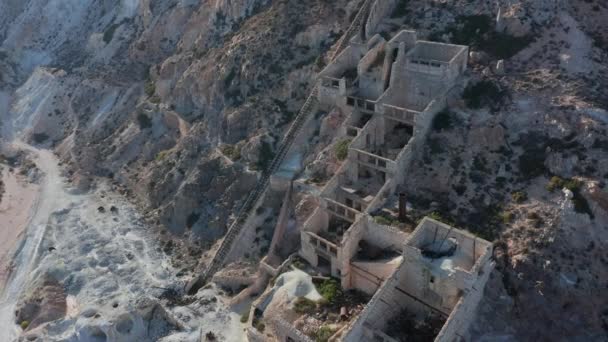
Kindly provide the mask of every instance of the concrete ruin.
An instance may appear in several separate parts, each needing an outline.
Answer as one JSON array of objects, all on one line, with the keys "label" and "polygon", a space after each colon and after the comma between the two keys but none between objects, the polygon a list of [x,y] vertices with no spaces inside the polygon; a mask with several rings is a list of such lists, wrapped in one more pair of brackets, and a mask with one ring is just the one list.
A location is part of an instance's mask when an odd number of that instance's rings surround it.
[{"label": "concrete ruin", "polygon": [[[471,234],[426,217],[408,239],[403,250],[403,258],[400,264],[389,278],[380,288],[344,337],[344,341],[384,341],[389,342],[405,340],[411,331],[399,330],[405,328],[396,324],[390,326],[390,322],[400,322],[417,319],[422,320],[434,314],[442,326],[434,341],[452,341],[465,337],[460,334],[466,331],[483,293],[483,289],[494,266],[490,259],[492,254],[492,244]],[[406,315],[405,319],[399,320],[400,316]]]},{"label": "concrete ruin", "polygon": [[[374,31],[379,28],[380,18],[395,5],[390,0],[384,3],[376,1],[371,7],[366,23],[339,55],[319,74],[317,88],[319,108],[327,111],[337,108],[348,115],[337,135],[350,140],[347,157],[338,170],[317,195],[318,206],[300,228],[301,245],[298,254],[320,273],[338,279],[343,290],[356,290],[373,298],[350,321],[341,323],[330,341],[404,341],[416,326],[427,327],[435,341],[453,341],[468,327],[494,263],[490,259],[493,244],[465,232],[426,217],[412,232],[381,224],[375,217],[408,174],[412,161],[420,155],[436,114],[445,109],[452,90],[456,93],[465,82],[464,74],[468,61],[468,47],[419,40],[415,31],[403,30],[388,41]],[[310,337],[300,329],[306,316],[296,314],[289,304],[280,315],[265,313],[275,290],[269,289],[253,304],[248,332],[250,340],[311,341]],[[264,334],[256,329],[261,319],[268,328]],[[406,208],[404,198],[400,208],[400,217],[404,217]],[[274,268],[271,273],[276,276],[281,272]],[[408,322],[423,322],[418,325]]]},{"label": "concrete ruin", "polygon": [[[435,115],[445,107],[447,93],[456,86],[467,65],[468,47],[423,41],[418,41],[415,32],[403,30],[388,42],[377,34],[365,43],[356,38],[333,63],[327,66],[319,76],[319,102],[327,108],[338,107],[350,115],[341,133],[353,138],[349,147],[347,159],[325,186],[319,198],[320,205],[304,225],[301,233],[302,247],[299,254],[315,267],[327,267],[333,277],[349,277],[348,262],[353,255],[343,247],[353,244],[348,239],[370,230],[367,240],[386,239],[398,244],[406,238],[386,228],[377,228],[368,214],[381,208],[386,199],[404,179],[412,160],[421,151]],[[343,280],[343,286],[349,287],[350,280]],[[381,242],[378,247],[386,248]]]}]

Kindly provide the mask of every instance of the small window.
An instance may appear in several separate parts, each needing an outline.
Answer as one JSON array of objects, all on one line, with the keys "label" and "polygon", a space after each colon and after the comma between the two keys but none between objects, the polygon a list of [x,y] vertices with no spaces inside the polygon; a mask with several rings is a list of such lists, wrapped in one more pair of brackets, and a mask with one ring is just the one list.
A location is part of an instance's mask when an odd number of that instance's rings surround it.
[{"label": "small window", "polygon": [[435,282],[435,278],[436,277],[432,276],[430,278],[430,283],[434,283]]}]

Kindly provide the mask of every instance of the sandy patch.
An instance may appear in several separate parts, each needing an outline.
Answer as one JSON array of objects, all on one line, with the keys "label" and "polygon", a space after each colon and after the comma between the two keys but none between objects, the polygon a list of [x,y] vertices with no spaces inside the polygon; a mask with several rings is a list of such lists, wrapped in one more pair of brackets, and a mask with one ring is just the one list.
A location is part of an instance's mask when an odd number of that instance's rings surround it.
[{"label": "sandy patch", "polygon": [[34,204],[38,190],[38,186],[24,182],[15,172],[10,172],[7,167],[3,167],[2,174],[2,179],[4,183],[5,191],[0,202],[0,294],[4,290],[5,283],[11,272],[11,267],[10,265],[13,252],[27,225],[30,209]]}]

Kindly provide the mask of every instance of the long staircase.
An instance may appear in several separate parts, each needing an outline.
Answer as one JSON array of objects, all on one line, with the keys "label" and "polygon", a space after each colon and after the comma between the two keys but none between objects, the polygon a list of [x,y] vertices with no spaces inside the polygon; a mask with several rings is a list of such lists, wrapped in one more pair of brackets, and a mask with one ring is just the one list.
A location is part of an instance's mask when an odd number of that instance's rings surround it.
[{"label": "long staircase", "polygon": [[356,34],[360,32],[362,26],[366,24],[364,21],[367,19],[367,14],[371,6],[375,0],[364,0],[364,1],[359,10],[353,21],[347,30],[342,36],[339,41],[336,49],[331,56],[330,61],[334,61],[339,55],[349,44],[351,40]]},{"label": "long staircase", "polygon": [[[315,86],[308,97],[282,141],[278,150],[270,166],[265,171],[253,190],[248,196],[245,202],[237,214],[235,219],[229,228],[215,255],[204,272],[189,284],[186,290],[189,294],[194,294],[221,268],[229,254],[235,241],[240,234],[247,221],[257,207],[257,203],[263,196],[267,189],[270,182],[270,177],[278,170],[287,154],[308,118],[313,114],[316,107],[318,86]],[[348,44],[352,37],[357,34],[361,27],[369,6],[375,0],[365,0],[359,11],[350,26],[341,38],[335,51],[330,60],[333,61]]]}]

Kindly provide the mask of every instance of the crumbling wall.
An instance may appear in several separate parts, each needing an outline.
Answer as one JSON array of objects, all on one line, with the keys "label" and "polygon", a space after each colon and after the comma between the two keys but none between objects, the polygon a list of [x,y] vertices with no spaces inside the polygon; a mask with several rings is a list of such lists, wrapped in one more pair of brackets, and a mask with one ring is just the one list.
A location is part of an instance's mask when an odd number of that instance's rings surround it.
[{"label": "crumbling wall", "polygon": [[312,265],[316,267],[318,264],[318,259],[315,244],[311,243],[309,235],[306,233],[309,232],[318,233],[319,231],[327,228],[328,220],[328,214],[322,207],[317,207],[313,213],[305,223],[303,228],[301,232],[301,247],[298,253]]},{"label": "crumbling wall", "polygon": [[408,234],[390,226],[381,225],[375,222],[371,216],[366,216],[366,221],[367,227],[364,239],[374,245],[383,249],[388,249],[401,251],[406,240],[407,240]]},{"label": "crumbling wall", "polygon": [[279,317],[274,317],[270,323],[270,329],[272,330],[278,341],[287,341],[287,338],[291,338],[293,341],[304,342],[314,342],[312,339],[296,328],[291,324],[283,319]]},{"label": "crumbling wall", "polygon": [[[351,45],[341,52],[335,60],[328,65],[319,73],[317,82],[319,86],[317,97],[322,109],[328,110],[334,107],[345,108],[345,96],[347,89],[350,85],[343,76],[344,72],[349,69],[356,69],[361,58],[366,51],[364,46]],[[330,79],[334,80],[339,79],[339,85],[333,85]]]},{"label": "crumbling wall", "polygon": [[457,337],[463,338],[463,335],[467,330],[474,318],[480,301],[483,296],[485,285],[491,272],[495,265],[493,262],[487,262],[483,264],[482,272],[480,272],[476,282],[463,296],[455,307],[442,329],[436,338],[434,342],[451,342]]},{"label": "crumbling wall", "polygon": [[401,283],[407,281],[405,274],[407,266],[404,260],[394,272],[384,283],[375,294],[342,340],[343,341],[369,341],[374,340],[374,330],[383,330],[388,322],[397,315],[401,313],[402,308],[406,307],[413,312],[426,312],[428,309],[421,304],[397,289]]},{"label": "crumbling wall", "polygon": [[366,228],[365,224],[366,220],[365,217],[362,217],[356,221],[343,236],[341,248],[339,249],[338,256],[341,266],[341,284],[344,289],[350,289],[354,286],[351,279],[350,260],[356,255],[360,241],[366,232]]}]

